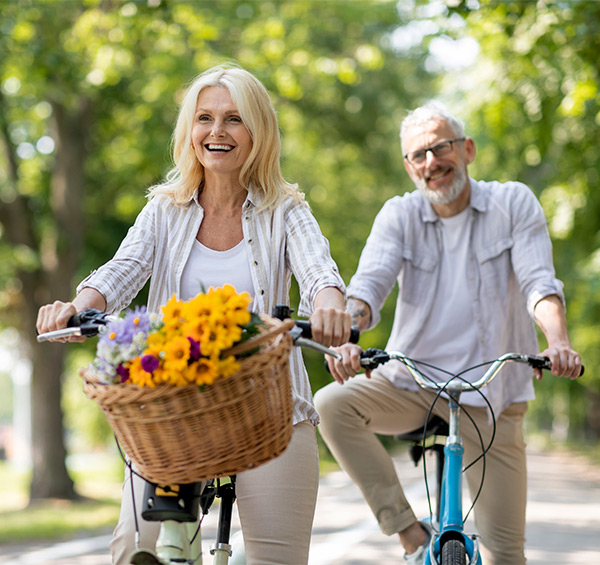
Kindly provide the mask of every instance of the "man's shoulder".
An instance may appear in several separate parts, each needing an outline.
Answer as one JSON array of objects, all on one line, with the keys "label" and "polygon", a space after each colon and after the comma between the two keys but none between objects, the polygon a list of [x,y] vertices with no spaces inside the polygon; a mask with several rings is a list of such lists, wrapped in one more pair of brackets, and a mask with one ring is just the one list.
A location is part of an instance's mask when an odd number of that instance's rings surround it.
[{"label": "man's shoulder", "polygon": [[496,207],[491,204],[500,204],[502,208],[510,208],[514,206],[524,206],[537,202],[537,198],[531,188],[527,185],[518,181],[508,181],[504,182],[496,181],[476,181],[471,178],[472,202],[475,208],[482,210],[491,211]]},{"label": "man's shoulder", "polygon": [[509,197],[515,195],[527,193],[533,194],[531,188],[527,185],[519,181],[506,181],[502,182],[498,181],[492,181],[474,180],[472,179],[472,189],[480,191],[485,195],[498,196],[505,196]]}]

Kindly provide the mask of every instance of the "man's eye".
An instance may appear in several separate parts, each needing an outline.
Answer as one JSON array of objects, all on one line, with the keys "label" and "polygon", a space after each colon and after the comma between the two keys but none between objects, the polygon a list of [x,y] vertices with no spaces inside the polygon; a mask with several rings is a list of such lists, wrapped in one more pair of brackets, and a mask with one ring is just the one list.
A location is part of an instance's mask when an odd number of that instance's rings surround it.
[{"label": "man's eye", "polygon": [[412,159],[415,161],[421,161],[423,160],[425,156],[425,152],[423,151],[412,152]]}]

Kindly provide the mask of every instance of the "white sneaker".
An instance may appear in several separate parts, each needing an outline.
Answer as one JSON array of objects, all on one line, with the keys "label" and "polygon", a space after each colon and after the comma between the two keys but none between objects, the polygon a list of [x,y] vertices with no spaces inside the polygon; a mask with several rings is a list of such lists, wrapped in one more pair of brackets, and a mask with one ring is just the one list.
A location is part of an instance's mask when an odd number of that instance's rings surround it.
[{"label": "white sneaker", "polygon": [[410,554],[404,554],[404,559],[407,564],[412,565],[424,565],[425,561],[425,556],[429,548],[432,532],[431,525],[427,522],[419,522],[419,523],[425,532],[427,537],[426,542],[421,546],[414,552]]}]

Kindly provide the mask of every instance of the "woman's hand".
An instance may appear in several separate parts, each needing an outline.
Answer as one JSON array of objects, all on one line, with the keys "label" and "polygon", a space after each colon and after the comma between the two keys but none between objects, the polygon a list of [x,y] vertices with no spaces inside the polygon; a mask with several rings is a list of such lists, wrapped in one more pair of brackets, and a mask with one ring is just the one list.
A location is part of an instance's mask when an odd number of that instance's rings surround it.
[{"label": "woman's hand", "polygon": [[[363,350],[360,346],[352,344],[345,344],[335,350],[342,355],[342,361],[338,360],[330,356],[326,357],[330,373],[339,384],[344,384],[344,382],[353,377],[358,373],[364,370],[361,364],[361,354]],[[370,375],[370,371],[365,371],[368,378]]]},{"label": "woman's hand", "polygon": [[347,342],[350,338],[351,324],[351,318],[349,314],[342,309],[331,307],[320,307],[315,309],[310,318],[312,335],[312,339],[323,345],[328,347],[341,345]]},{"label": "woman's hand", "polygon": [[[69,320],[78,312],[76,306],[71,302],[56,301],[51,304],[44,305],[39,309],[37,318],[36,327],[39,334],[66,328]],[[68,342],[73,341],[78,342],[85,341],[85,337],[81,336],[70,336],[72,337],[56,338],[48,341]]]},{"label": "woman's hand", "polygon": [[334,346],[338,346],[348,342],[350,337],[351,325],[351,317],[345,310],[345,305],[344,296],[340,290],[334,287],[325,287],[318,292],[314,301],[314,309],[312,314],[309,319],[311,323],[312,339],[327,347]]},{"label": "woman's hand", "polygon": [[[80,312],[88,308],[94,308],[102,311],[106,311],[106,300],[102,294],[93,288],[85,287],[81,291],[72,302],[68,302],[56,301],[41,307],[38,312],[36,327],[39,334],[66,328],[71,317]],[[48,341],[73,342],[81,342],[87,339],[83,336],[70,336],[72,337],[53,339]]]}]

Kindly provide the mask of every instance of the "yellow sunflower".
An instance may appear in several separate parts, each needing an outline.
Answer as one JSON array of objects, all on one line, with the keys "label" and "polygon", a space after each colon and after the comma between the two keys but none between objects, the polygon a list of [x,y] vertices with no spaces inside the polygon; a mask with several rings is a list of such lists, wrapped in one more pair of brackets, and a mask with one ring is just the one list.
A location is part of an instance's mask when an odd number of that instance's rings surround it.
[{"label": "yellow sunflower", "polygon": [[126,366],[129,370],[129,376],[130,382],[137,385],[141,387],[146,386],[151,388],[155,388],[155,382],[153,381],[152,374],[144,370],[142,366],[141,358],[138,356],[132,360],[127,363]]},{"label": "yellow sunflower", "polygon": [[164,369],[168,372],[180,372],[184,370],[187,365],[188,360],[190,356],[190,343],[186,337],[178,336],[165,344],[164,355]]}]

